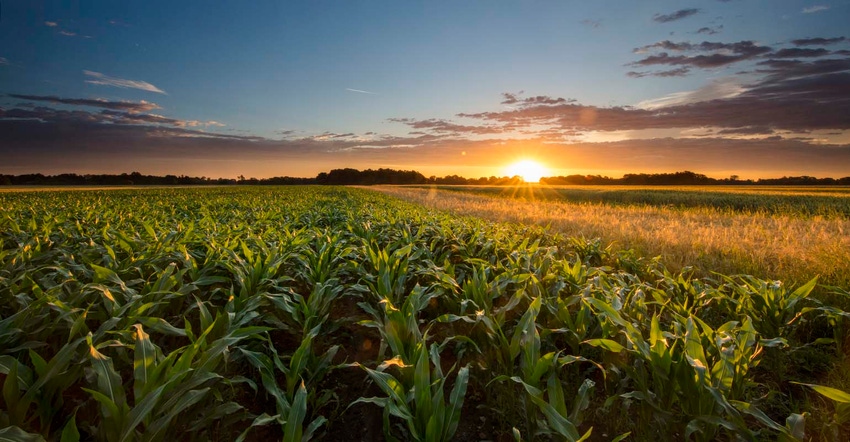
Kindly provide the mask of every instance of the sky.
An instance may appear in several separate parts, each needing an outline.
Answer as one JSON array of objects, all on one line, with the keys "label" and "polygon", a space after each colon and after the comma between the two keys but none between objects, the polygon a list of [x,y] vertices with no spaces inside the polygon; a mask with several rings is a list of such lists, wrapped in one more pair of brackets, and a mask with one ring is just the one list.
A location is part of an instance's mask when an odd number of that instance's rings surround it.
[{"label": "sky", "polygon": [[0,174],[125,173],[219,177],[311,176],[341,167],[412,169],[427,175],[504,176],[512,163],[523,160],[539,161],[551,175],[657,173],[688,170],[714,177],[850,176],[850,0],[808,1],[764,0],[624,1],[438,1],[65,1],[8,1],[0,3]]}]

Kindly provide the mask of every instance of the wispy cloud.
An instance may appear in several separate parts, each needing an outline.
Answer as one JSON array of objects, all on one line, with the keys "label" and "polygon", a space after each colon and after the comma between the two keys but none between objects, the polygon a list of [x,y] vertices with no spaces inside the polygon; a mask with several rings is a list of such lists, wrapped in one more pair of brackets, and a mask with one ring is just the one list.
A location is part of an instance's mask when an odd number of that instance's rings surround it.
[{"label": "wispy cloud", "polygon": [[703,27],[697,30],[696,32],[697,34],[701,34],[714,35],[720,33],[723,28],[723,24],[713,28],[709,27]]},{"label": "wispy cloud", "polygon": [[814,13],[828,10],[830,7],[826,5],[814,5],[814,6],[803,8],[801,12],[805,14]]},{"label": "wispy cloud", "polygon": [[603,27],[602,20],[585,19],[580,21],[580,24],[596,29]]},{"label": "wispy cloud", "polygon": [[58,34],[65,36],[76,36],[77,34],[73,32],[62,30],[58,32],[60,33]]},{"label": "wispy cloud", "polygon": [[99,72],[84,70],[83,72],[89,79],[85,80],[86,83],[124,88],[138,89],[146,91],[159,93],[168,95],[167,93],[150,83],[144,81],[123,79],[108,76]]},{"label": "wispy cloud", "polygon": [[724,78],[726,79],[717,80],[703,87],[696,90],[673,93],[659,98],[643,101],[637,104],[637,108],[642,109],[653,110],[673,106],[678,106],[721,99],[726,99],[733,98],[744,93],[746,89],[742,87],[738,80],[733,78]]},{"label": "wispy cloud", "polygon": [[0,57],[0,65],[8,65],[9,63],[7,59],[3,57]]},{"label": "wispy cloud", "polygon": [[668,14],[656,14],[653,16],[653,20],[660,23],[666,23],[686,18],[694,15],[702,11],[698,8],[689,8],[687,9],[682,9],[672,13]]},{"label": "wispy cloud", "polygon": [[[681,53],[686,52],[702,52],[697,55],[670,55],[667,51],[648,56],[638,61],[627,64],[627,66],[644,67],[659,65],[665,65],[702,68],[704,69],[720,67],[755,58],[772,52],[771,47],[761,46],[749,40],[732,43],[710,42],[706,41],[696,44],[688,42],[674,42],[666,40],[633,49],[634,53],[643,54],[657,49]],[[669,71],[667,76],[680,76],[688,73],[687,71]],[[640,78],[648,74],[638,72],[634,72],[627,75]]]},{"label": "wispy cloud", "polygon": [[798,46],[817,45],[829,45],[844,42],[847,37],[841,36],[842,37],[826,38],[819,37],[815,38],[807,38],[791,40],[793,44]]},{"label": "wispy cloud", "polygon": [[45,26],[50,27],[54,27],[58,26],[58,24],[57,22],[49,21],[45,21],[44,24]]},{"label": "wispy cloud", "polygon": [[142,112],[148,112],[155,109],[162,109],[157,104],[143,100],[139,102],[125,101],[111,101],[99,98],[89,99],[66,98],[55,96],[46,96],[15,94],[9,94],[8,96],[14,98],[31,101],[37,101],[78,106],[84,106],[126,111],[133,113]]},{"label": "wispy cloud", "polygon": [[647,72],[629,71],[626,75],[630,77],[637,78],[642,78],[650,76],[666,78],[667,77],[681,77],[685,76],[690,73],[690,69],[687,67],[682,67],[663,71],[651,72]]},{"label": "wispy cloud", "polygon": [[364,90],[348,88],[346,88],[347,91],[364,94],[377,95],[379,95],[377,93]]}]

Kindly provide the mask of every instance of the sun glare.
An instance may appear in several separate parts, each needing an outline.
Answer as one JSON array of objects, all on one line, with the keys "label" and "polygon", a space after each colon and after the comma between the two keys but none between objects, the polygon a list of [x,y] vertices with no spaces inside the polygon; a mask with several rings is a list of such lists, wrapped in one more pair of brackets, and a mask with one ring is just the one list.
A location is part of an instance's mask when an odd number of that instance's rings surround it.
[{"label": "sun glare", "polygon": [[548,173],[547,169],[539,163],[531,160],[523,160],[512,164],[506,168],[508,176],[519,176],[526,182],[533,183],[537,183],[542,177]]}]

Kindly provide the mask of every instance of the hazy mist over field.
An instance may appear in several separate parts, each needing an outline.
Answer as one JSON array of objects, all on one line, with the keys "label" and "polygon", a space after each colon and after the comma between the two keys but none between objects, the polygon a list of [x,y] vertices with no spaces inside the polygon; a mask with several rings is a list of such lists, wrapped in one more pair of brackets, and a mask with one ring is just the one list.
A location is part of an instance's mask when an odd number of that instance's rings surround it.
[{"label": "hazy mist over field", "polygon": [[484,2],[230,2],[5,2],[0,28],[0,173],[111,173],[182,174],[217,177],[311,176],[338,167],[414,169],[428,175],[490,176],[510,173],[509,166],[523,160],[537,161],[549,175],[646,173],[694,170],[713,177],[846,176],[850,171],[850,5],[846,2],[721,0],[686,3],[669,1],[635,2]]}]

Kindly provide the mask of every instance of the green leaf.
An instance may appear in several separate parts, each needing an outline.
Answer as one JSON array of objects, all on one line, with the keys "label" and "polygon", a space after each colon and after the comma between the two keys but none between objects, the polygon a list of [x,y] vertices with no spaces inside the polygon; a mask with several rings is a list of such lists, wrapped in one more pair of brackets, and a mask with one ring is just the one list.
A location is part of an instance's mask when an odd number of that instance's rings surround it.
[{"label": "green leaf", "polygon": [[125,395],[120,376],[114,368],[112,359],[102,354],[96,349],[91,340],[91,335],[87,337],[89,346],[90,360],[96,374],[96,383],[99,392],[107,396],[113,404],[120,409],[125,405]]},{"label": "green leaf", "polygon": [[[175,395],[163,404],[158,402],[156,412],[168,411],[164,415],[158,418],[152,423],[148,429],[154,439],[165,432],[174,418],[186,409],[202,400],[206,396],[210,389],[209,387],[189,391],[185,393],[180,392],[188,387],[181,385]],[[186,385],[190,386],[194,383],[201,383],[205,380],[203,375],[195,382],[191,382]],[[215,378],[219,375],[213,375]]]},{"label": "green leaf", "polygon": [[786,427],[789,431],[791,435],[795,440],[799,441],[803,441],[805,437],[805,415],[793,413],[786,418]]},{"label": "green leaf", "polygon": [[11,426],[6,428],[0,429],[0,442],[45,442],[45,440],[40,434],[28,433],[15,426]]},{"label": "green leaf", "polygon": [[561,436],[572,442],[576,442],[584,438],[580,438],[577,428],[567,417],[560,415],[554,407],[544,400],[542,391],[522,381],[520,378],[515,376],[510,378],[524,387],[533,403],[541,410],[546,417],[549,425],[554,430]]},{"label": "green leaf", "polygon": [[451,440],[458,426],[469,378],[469,369],[468,365],[461,368],[458,372],[452,392],[450,394],[448,407],[446,411],[447,413],[444,423],[446,427],[443,433],[443,440]]},{"label": "green leaf", "polygon": [[830,387],[813,384],[802,383],[793,381],[790,383],[807,386],[811,388],[820,394],[834,401],[841,403],[850,403],[850,394],[841,390]]},{"label": "green leaf", "polygon": [[614,353],[618,353],[624,350],[626,348],[615,341],[608,339],[592,339],[582,342],[595,347],[601,348]]},{"label": "green leaf", "polygon": [[137,324],[133,326],[136,328],[135,338],[134,361],[134,396],[137,402],[141,400],[145,387],[148,383],[156,361],[156,349],[150,340],[148,334],[144,332],[142,325]]},{"label": "green leaf", "polygon": [[631,432],[627,432],[623,434],[622,434],[611,440],[611,442],[620,442],[624,440],[630,436]]},{"label": "green leaf", "polygon": [[71,419],[68,422],[64,427],[61,436],[60,442],[79,442],[80,438],[80,435],[76,425],[76,415],[72,415]]},{"label": "green leaf", "polygon": [[86,388],[82,388],[83,391],[87,392],[97,401],[104,407],[104,417],[120,416],[121,412],[114,402],[107,396],[95,390],[90,389]]},{"label": "green leaf", "polygon": [[419,428],[425,429],[433,411],[433,407],[438,404],[432,403],[430,369],[427,349],[423,344],[420,348],[414,371],[414,407]]},{"label": "green leaf", "polygon": [[306,416],[307,410],[307,391],[304,382],[302,381],[296,393],[289,411],[284,428],[283,442],[300,442],[303,431],[303,422]]}]

